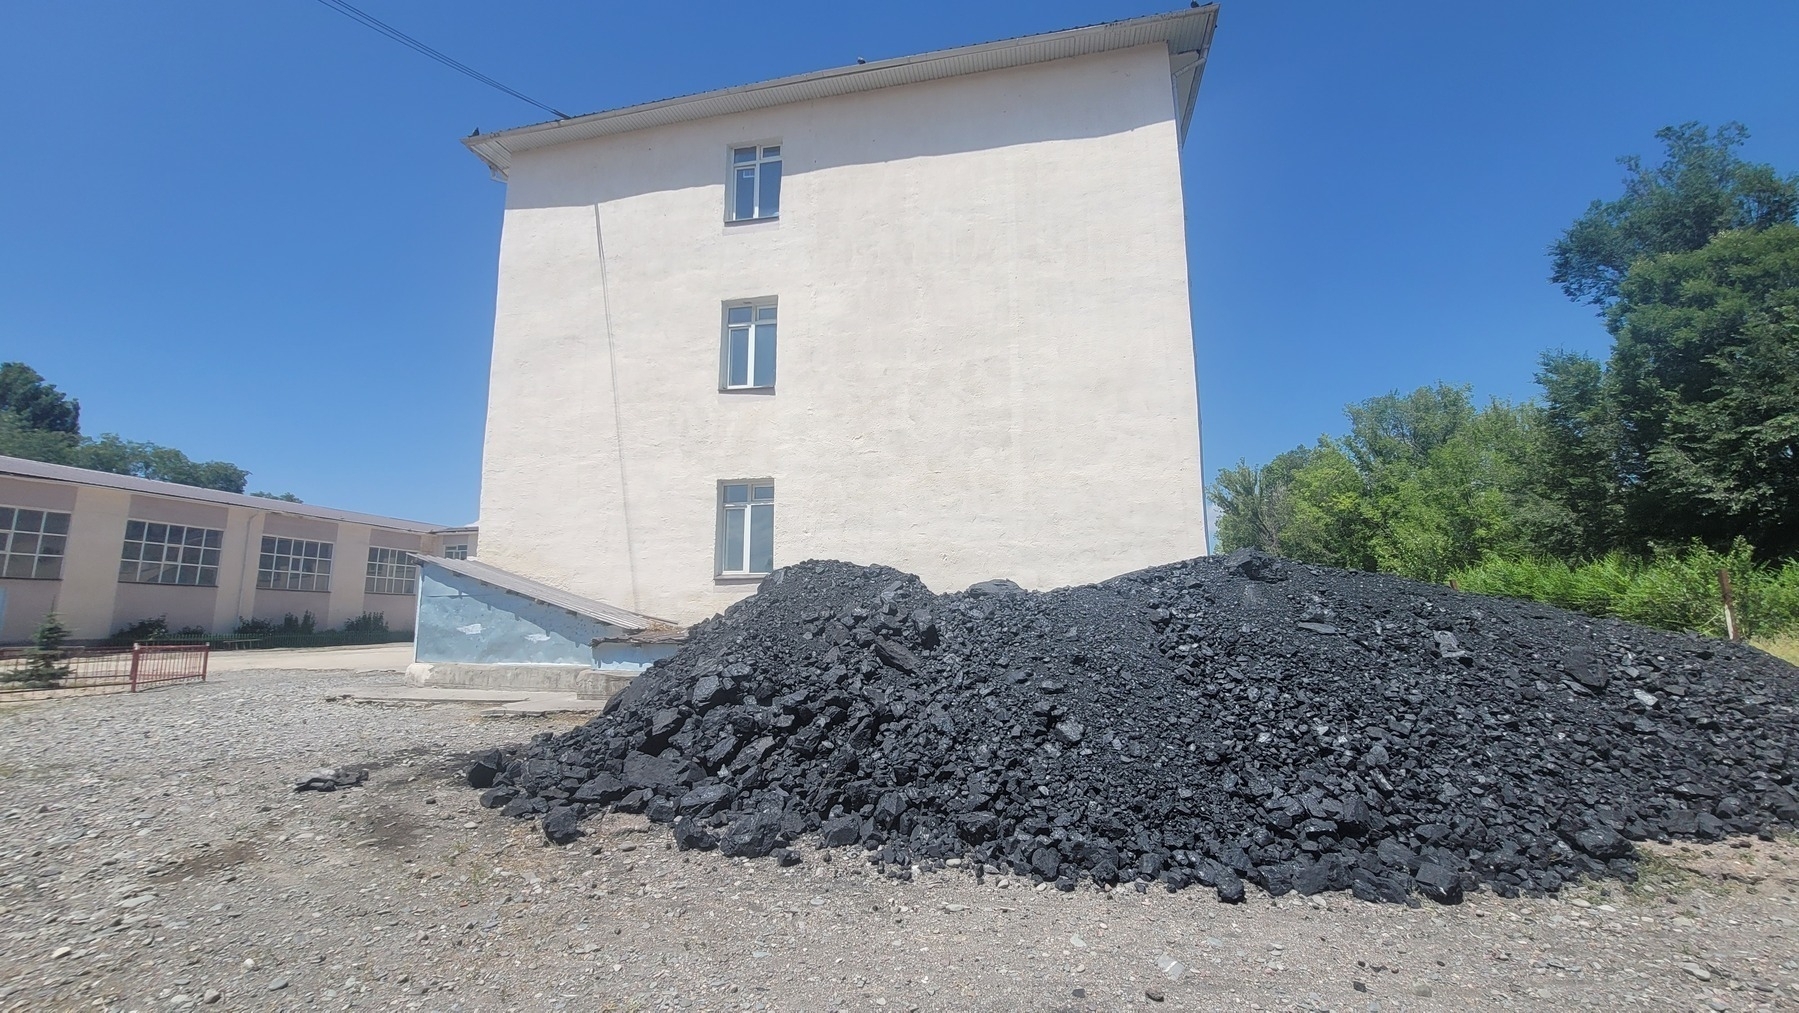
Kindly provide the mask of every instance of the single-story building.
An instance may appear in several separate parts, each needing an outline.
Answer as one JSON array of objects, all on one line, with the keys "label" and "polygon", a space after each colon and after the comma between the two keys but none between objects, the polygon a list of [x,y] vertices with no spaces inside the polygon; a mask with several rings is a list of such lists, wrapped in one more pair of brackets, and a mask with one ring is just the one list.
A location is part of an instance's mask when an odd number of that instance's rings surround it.
[{"label": "single-story building", "polygon": [[229,635],[244,618],[273,622],[310,613],[316,629],[330,629],[367,614],[380,614],[391,630],[412,630],[417,611],[418,555],[472,555],[477,541],[475,528],[456,528],[0,456],[0,643],[24,643],[49,612],[55,611],[77,642],[99,640],[143,620],[162,618],[169,629]]}]

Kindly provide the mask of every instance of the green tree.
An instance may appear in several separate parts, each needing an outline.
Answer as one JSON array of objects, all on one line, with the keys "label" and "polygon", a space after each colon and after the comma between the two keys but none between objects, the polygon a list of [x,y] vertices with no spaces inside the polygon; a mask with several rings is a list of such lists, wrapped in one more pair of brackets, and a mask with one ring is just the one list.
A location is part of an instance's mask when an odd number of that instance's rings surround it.
[{"label": "green tree", "polygon": [[1643,540],[1684,541],[1695,537],[1719,549],[1741,536],[1777,559],[1799,555],[1799,225],[1781,224],[1758,231],[1725,232],[1699,250],[1639,260],[1626,277],[1607,316],[1616,341],[1609,369],[1622,428],[1627,525]]},{"label": "green tree", "polygon": [[304,501],[291,492],[286,492],[279,494],[272,493],[264,491],[256,491],[248,494],[254,497],[263,498],[285,502],[294,503],[301,503]]},{"label": "green tree", "polygon": [[15,457],[55,464],[72,464],[82,442],[80,437],[72,433],[34,428],[17,412],[4,410],[0,412],[0,456]]},{"label": "green tree", "polygon": [[79,434],[79,403],[65,395],[28,365],[18,362],[0,363],[0,411],[12,414],[27,428],[41,431],[74,434]]},{"label": "green tree", "polygon": [[150,443],[127,441],[114,434],[108,433],[95,440],[84,443],[75,454],[73,463],[90,469],[242,494],[249,472],[223,461],[195,462],[179,450]]},{"label": "green tree", "polygon": [[1623,194],[1613,201],[1594,201],[1551,247],[1552,278],[1570,299],[1606,306],[1617,299],[1626,273],[1640,260],[1662,254],[1696,251],[1726,230],[1759,230],[1794,220],[1799,211],[1799,177],[1781,177],[1771,165],[1745,162],[1734,152],[1749,136],[1742,124],[1728,123],[1714,131],[1691,122],[1657,131],[1666,153],[1661,165],[1647,168],[1638,155],[1618,159],[1626,171]]},{"label": "green tree", "polygon": [[1601,363],[1586,355],[1554,350],[1541,355],[1536,380],[1543,391],[1538,434],[1541,469],[1532,482],[1540,517],[1533,539],[1539,553],[1565,560],[1594,558],[1620,545],[1624,534],[1623,511],[1622,454],[1624,431],[1618,415],[1616,391]]}]

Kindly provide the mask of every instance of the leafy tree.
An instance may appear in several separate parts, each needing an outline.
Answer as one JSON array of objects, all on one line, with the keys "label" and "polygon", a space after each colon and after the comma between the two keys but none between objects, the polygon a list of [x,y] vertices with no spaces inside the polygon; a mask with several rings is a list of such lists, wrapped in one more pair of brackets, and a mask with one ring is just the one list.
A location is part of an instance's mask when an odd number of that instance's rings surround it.
[{"label": "leafy tree", "polygon": [[33,427],[21,414],[10,410],[0,410],[0,455],[21,458],[55,464],[71,465],[82,443],[81,438],[72,433]]},{"label": "leafy tree", "polygon": [[276,494],[264,491],[249,492],[250,496],[292,503],[303,503],[301,499],[291,492],[285,492],[280,494]]},{"label": "leafy tree", "polygon": [[66,396],[28,365],[18,362],[0,363],[0,412],[12,413],[27,428],[40,431],[73,434],[79,434],[79,402]]},{"label": "leafy tree", "polygon": [[1539,552],[1558,559],[1593,558],[1618,546],[1624,533],[1622,467],[1623,426],[1618,416],[1616,392],[1601,363],[1586,355],[1554,350],[1541,355],[1536,380],[1543,391],[1539,429],[1540,470],[1532,483],[1542,516],[1533,539]]},{"label": "leafy tree", "polygon": [[90,469],[242,494],[249,472],[223,461],[195,462],[178,450],[154,444],[128,441],[109,433],[83,445],[74,456],[74,463]]},{"label": "leafy tree", "polygon": [[1781,224],[1758,231],[1726,232],[1699,250],[1638,261],[1626,277],[1607,319],[1616,339],[1609,372],[1622,429],[1627,526],[1643,540],[1682,541],[1695,537],[1721,548],[1740,535],[1777,559],[1799,555],[1799,225]]},{"label": "leafy tree", "polygon": [[1742,124],[1728,123],[1714,131],[1691,122],[1657,131],[1666,151],[1663,163],[1651,169],[1637,155],[1618,159],[1627,172],[1622,196],[1612,201],[1594,201],[1551,247],[1552,278],[1570,299],[1606,307],[1618,298],[1623,279],[1635,262],[1654,255],[1696,251],[1726,230],[1759,230],[1794,220],[1799,210],[1799,177],[1782,177],[1770,165],[1745,162],[1734,152],[1749,136]]}]

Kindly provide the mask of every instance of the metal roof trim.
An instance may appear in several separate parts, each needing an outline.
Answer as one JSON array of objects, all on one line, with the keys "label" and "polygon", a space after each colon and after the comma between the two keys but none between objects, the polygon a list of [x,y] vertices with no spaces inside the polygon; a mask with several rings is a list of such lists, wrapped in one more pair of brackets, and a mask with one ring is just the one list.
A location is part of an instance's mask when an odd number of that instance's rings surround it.
[{"label": "metal roof trim", "polygon": [[420,564],[437,566],[443,569],[490,585],[548,606],[563,609],[619,628],[633,634],[653,629],[674,627],[670,621],[633,612],[571,592],[471,559],[452,559],[419,554],[417,558]]},{"label": "metal roof trim", "polygon": [[274,513],[317,519],[363,524],[425,535],[441,530],[441,525],[234,493],[11,457],[0,456],[0,476],[62,482],[221,505],[243,507]]},{"label": "metal roof trim", "polygon": [[1197,53],[1198,65],[1184,94],[1177,94],[1176,116],[1182,141],[1216,25],[1218,4],[1212,3],[1197,8],[830,69],[641,104],[463,138],[463,143],[489,166],[496,178],[505,178],[514,155],[534,149],[659,126],[811,100],[1159,43],[1167,45],[1171,57],[1183,53]]}]

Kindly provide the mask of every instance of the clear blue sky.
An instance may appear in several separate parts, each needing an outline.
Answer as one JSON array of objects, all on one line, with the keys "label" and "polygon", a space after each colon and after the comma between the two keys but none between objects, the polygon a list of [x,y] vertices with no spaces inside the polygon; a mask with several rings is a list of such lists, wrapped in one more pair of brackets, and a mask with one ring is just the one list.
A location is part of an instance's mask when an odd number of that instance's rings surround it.
[{"label": "clear blue sky", "polygon": [[[252,489],[295,492],[307,501],[445,523],[475,519],[502,186],[457,141],[465,134],[545,120],[539,111],[444,69],[310,0],[142,2],[18,0],[0,7],[0,121],[11,139],[0,196],[0,359],[24,359],[82,402],[84,431],[163,443],[250,469]],[[1654,130],[1687,120],[1747,123],[1750,157],[1799,171],[1799,4],[1782,0],[1730,3],[1282,3],[1227,0],[1184,155],[1190,261],[1207,473],[1341,430],[1344,403],[1441,379],[1514,400],[1532,395],[1535,355],[1552,346],[1603,352],[1607,341],[1594,316],[1548,284],[1544,249],[1589,200],[1618,192],[1617,154],[1655,152]],[[580,113],[822,68],[1174,9],[1146,2],[674,4],[361,0],[364,9],[539,100]]]}]

